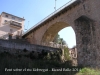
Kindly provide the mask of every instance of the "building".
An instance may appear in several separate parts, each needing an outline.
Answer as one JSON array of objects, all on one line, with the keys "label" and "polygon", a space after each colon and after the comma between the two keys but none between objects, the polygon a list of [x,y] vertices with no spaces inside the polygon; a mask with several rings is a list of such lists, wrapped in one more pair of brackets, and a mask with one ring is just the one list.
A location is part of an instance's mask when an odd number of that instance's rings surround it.
[{"label": "building", "polygon": [[7,39],[14,39],[19,38],[22,34],[24,27],[24,23],[25,19],[23,18],[18,17],[11,14],[5,13],[7,12],[2,12],[0,16],[0,38]]},{"label": "building", "polygon": [[77,64],[77,48],[75,47],[70,49],[69,50],[69,54],[72,61],[73,66],[76,66]]}]

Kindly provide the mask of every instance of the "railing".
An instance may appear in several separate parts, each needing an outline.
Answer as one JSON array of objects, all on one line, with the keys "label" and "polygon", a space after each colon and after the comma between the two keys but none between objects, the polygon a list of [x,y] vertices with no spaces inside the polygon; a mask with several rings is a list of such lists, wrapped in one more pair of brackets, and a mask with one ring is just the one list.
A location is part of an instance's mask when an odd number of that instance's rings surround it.
[{"label": "railing", "polygon": [[49,18],[51,17],[66,7],[71,4],[75,2],[77,0],[72,0],[70,1],[58,9],[56,10],[52,13],[46,17],[42,20],[32,27],[27,31],[22,35],[24,35],[34,28],[36,27],[45,21]]},{"label": "railing", "polygon": [[11,26],[15,26],[21,28],[22,28],[21,23],[15,22],[16,21],[11,21],[10,24]]},{"label": "railing", "polygon": [[56,48],[60,48],[62,49],[69,46],[65,45],[64,45],[53,42],[48,42],[50,43],[43,43],[40,45],[51,47]]}]

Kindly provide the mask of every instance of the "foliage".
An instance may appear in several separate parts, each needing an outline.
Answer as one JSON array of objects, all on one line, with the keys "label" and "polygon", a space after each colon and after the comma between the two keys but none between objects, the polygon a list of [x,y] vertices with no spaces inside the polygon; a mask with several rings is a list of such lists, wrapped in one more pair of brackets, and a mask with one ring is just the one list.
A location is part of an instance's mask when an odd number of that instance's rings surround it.
[{"label": "foliage", "polygon": [[[52,68],[57,68],[58,69],[62,68],[66,68],[66,65],[68,67],[67,63],[59,63],[58,61],[52,60],[37,59],[31,59],[23,56],[19,58],[18,56],[15,56],[8,53],[1,53],[0,56],[0,65],[1,63],[0,70],[0,75],[66,75],[64,74],[68,75],[72,75],[76,72],[73,73],[69,72],[64,72],[60,71],[62,72],[58,71],[60,72],[56,71],[52,71]],[[5,72],[5,68],[10,69],[26,69],[24,68],[29,69],[31,70],[29,71],[19,71],[21,72],[17,71],[8,71],[6,70]],[[48,69],[51,70],[46,72],[44,71],[45,72],[41,71],[43,72],[37,71],[31,71],[33,68],[38,69],[36,68],[41,69]],[[70,68],[72,68],[71,66]]]},{"label": "foliage", "polygon": [[98,69],[86,68],[86,67],[82,69],[79,71],[80,72],[75,75],[100,75],[100,70]]},{"label": "foliage", "polygon": [[55,37],[53,42],[59,43],[57,42],[59,42],[60,36],[58,33]]},{"label": "foliage", "polygon": [[61,39],[59,34],[57,34],[56,37],[55,37],[53,42],[64,45],[66,45],[65,39],[64,41],[62,37]]},{"label": "foliage", "polygon": [[68,47],[65,47],[64,50],[64,56],[65,60],[70,60],[69,52]]},{"label": "foliage", "polygon": [[[19,58],[18,56],[15,56],[8,53],[0,53],[0,66],[1,64],[0,69],[0,75],[100,75],[100,71],[99,69],[85,68],[72,66],[70,65],[70,61],[68,61],[64,63],[59,63],[58,61],[52,60],[45,60],[41,59],[43,60],[37,59],[39,60],[35,59],[31,59],[23,56]],[[22,69],[26,69],[24,68],[29,69],[30,69],[30,71],[19,71],[21,72],[17,71],[5,71],[5,68],[10,69],[17,69],[15,68]],[[56,71],[52,71],[52,68],[60,69],[62,68],[66,68],[66,69],[68,68],[74,71],[58,71],[60,72]],[[48,69],[51,71],[44,72],[46,71],[39,72],[41,71],[31,71],[31,69],[34,69],[32,68],[38,69],[36,68],[41,69]],[[73,70],[76,69],[76,71]]]},{"label": "foliage", "polygon": [[58,50],[57,52],[53,52],[49,53],[47,57],[49,58],[47,59],[53,60],[60,61],[60,56],[61,54]]},{"label": "foliage", "polygon": [[29,50],[24,49],[23,52],[27,52]]}]

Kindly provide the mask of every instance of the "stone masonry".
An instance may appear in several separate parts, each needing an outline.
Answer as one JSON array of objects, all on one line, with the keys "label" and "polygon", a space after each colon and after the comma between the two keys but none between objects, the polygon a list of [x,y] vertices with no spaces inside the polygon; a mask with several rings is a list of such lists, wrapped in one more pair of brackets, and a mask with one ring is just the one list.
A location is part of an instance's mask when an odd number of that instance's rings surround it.
[{"label": "stone masonry", "polygon": [[[7,48],[11,50],[11,51],[5,51],[7,52],[15,53],[16,51],[14,50],[22,50],[26,49],[28,51],[32,52],[32,51],[41,53],[42,51],[43,50],[47,52],[53,52],[51,51],[56,52],[58,50],[62,50],[58,48],[46,47],[48,46],[42,46],[38,45],[30,44],[26,42],[20,41],[19,43],[17,39],[15,40],[4,40],[0,39],[0,47]],[[3,52],[6,50],[4,50],[0,49],[0,52]],[[3,51],[1,51],[1,50],[2,50]]]},{"label": "stone masonry", "polygon": [[[43,43],[48,43],[52,41],[53,41],[54,38],[57,33],[62,29],[66,27],[71,26],[75,32],[76,36],[77,51],[78,65],[81,65],[93,67],[99,67],[100,69],[100,7],[99,9],[100,5],[100,0],[77,0],[75,1],[67,6],[66,6],[62,9],[60,11],[56,12],[51,16],[49,17],[44,21],[40,23],[35,27],[32,28],[27,32],[23,35],[23,39],[24,38],[28,39],[29,42],[35,44],[43,45]],[[65,36],[67,36],[66,32],[65,31]]]}]

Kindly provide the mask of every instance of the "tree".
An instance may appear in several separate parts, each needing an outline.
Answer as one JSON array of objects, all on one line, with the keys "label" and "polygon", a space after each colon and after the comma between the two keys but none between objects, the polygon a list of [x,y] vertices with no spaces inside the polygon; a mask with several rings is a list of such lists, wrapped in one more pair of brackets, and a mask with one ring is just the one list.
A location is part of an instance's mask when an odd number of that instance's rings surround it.
[{"label": "tree", "polygon": [[63,55],[65,60],[70,60],[69,51],[68,47],[67,46],[66,41],[62,38],[61,39],[59,34],[57,34],[54,40],[55,41],[53,42],[63,45],[61,46],[66,45],[66,46],[62,47],[62,53],[60,54],[61,58]]},{"label": "tree", "polygon": [[59,43],[60,35],[58,33],[55,37],[53,42],[58,43]]},{"label": "tree", "polygon": [[64,41],[62,37],[61,39],[59,34],[57,34],[56,37],[55,37],[53,42],[64,45],[66,45],[65,39]]},{"label": "tree", "polygon": [[66,61],[70,60],[69,51],[68,47],[65,47],[64,50],[64,56],[65,60],[68,60]]}]

